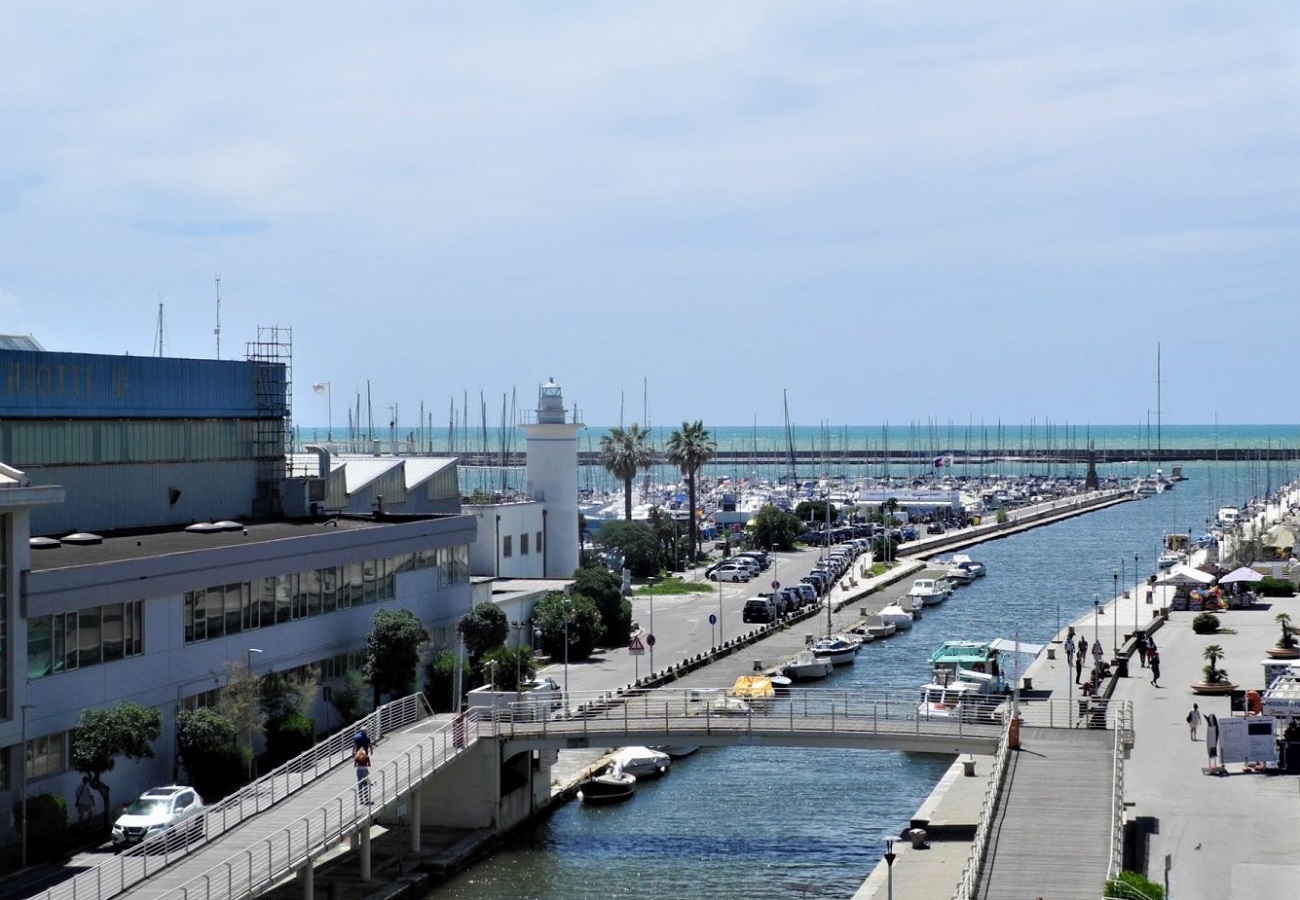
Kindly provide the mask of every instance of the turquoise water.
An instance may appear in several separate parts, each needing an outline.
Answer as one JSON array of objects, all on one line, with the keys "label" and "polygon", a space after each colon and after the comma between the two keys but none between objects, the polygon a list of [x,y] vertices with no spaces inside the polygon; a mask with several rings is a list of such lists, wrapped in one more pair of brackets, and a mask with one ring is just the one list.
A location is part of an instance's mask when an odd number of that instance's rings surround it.
[{"label": "turquoise water", "polygon": [[[951,760],[878,751],[814,751],[777,748],[713,748],[678,762],[663,781],[645,785],[629,803],[600,809],[568,804],[489,859],[431,893],[438,900],[577,900],[604,898],[710,897],[714,899],[848,898],[879,860],[885,835],[899,833]],[[1232,466],[1208,463],[1188,466],[1190,480],[1163,494],[981,545],[970,553],[987,564],[990,573],[934,609],[909,633],[864,648],[855,666],[837,670],[828,686],[914,690],[928,678],[928,654],[943,640],[1012,637],[1039,643],[1091,608],[1094,594],[1109,598],[1119,570],[1121,584],[1133,585],[1135,553],[1138,573],[1150,573],[1164,532],[1199,528],[1214,504],[1247,500],[1246,495],[1232,493]],[[1133,623],[1111,623],[1122,632]]]}]

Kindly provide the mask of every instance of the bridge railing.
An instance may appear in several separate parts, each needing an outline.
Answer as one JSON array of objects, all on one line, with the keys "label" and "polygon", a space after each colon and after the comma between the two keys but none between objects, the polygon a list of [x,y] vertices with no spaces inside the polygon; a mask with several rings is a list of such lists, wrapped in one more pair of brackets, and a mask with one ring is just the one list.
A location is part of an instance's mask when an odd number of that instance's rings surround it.
[{"label": "bridge railing", "polygon": [[413,695],[382,706],[351,726],[340,731],[233,794],[205,808],[198,816],[188,819],[152,836],[115,857],[58,884],[29,900],[105,900],[126,890],[236,827],[251,817],[272,807],[352,758],[354,731],[363,727],[375,742],[385,733],[412,724],[430,714],[422,695]]},{"label": "bridge railing", "polygon": [[[357,782],[332,796],[311,811],[187,881],[169,895],[189,900],[227,900],[256,894],[298,869],[355,831],[376,812],[416,788],[438,768],[475,742],[477,713],[471,710],[461,719],[445,723],[421,739],[419,743],[372,770],[365,788]],[[423,705],[422,694],[409,699]]]},{"label": "bridge railing", "polygon": [[976,896],[983,868],[983,864],[992,827],[993,817],[1004,788],[1007,767],[1010,756],[1010,745],[1004,730],[994,756],[994,766],[987,783],[980,811],[979,820],[962,878],[953,900],[968,900]]},{"label": "bridge railing", "polygon": [[[987,733],[989,726],[1001,726],[1009,715],[1010,701],[1005,697],[984,697],[939,714],[920,703],[920,691],[847,691],[795,688],[761,700],[732,696],[726,688],[707,690],[657,690],[571,694],[567,704],[553,700],[521,702],[481,712],[480,727],[493,736],[533,737],[552,733],[568,735],[589,731],[694,731],[715,726],[729,731],[757,727],[767,730],[783,727],[793,732],[812,727],[824,730],[828,722],[834,728],[858,732],[878,728],[896,733],[905,728],[918,734],[931,733]],[[1019,708],[1023,725],[1052,728],[1114,728],[1114,704],[1099,698],[1021,702]]]},{"label": "bridge railing", "polygon": [[1124,763],[1134,743],[1133,705],[1131,701],[1117,702],[1112,780],[1112,815],[1110,841],[1110,857],[1107,877],[1108,881],[1119,877],[1123,864],[1123,830],[1125,814],[1124,795]]}]

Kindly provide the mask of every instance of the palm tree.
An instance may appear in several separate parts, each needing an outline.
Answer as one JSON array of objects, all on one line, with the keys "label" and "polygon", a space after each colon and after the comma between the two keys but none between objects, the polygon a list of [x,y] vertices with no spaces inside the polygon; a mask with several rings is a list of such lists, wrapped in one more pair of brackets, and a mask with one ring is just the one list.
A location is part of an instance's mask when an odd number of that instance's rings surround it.
[{"label": "palm tree", "polygon": [[632,483],[639,471],[649,467],[653,460],[653,455],[648,443],[649,432],[640,428],[636,422],[626,430],[619,427],[611,429],[610,434],[601,437],[599,446],[602,465],[612,474],[624,482],[625,518],[630,521],[632,517]]},{"label": "palm tree", "polygon": [[699,557],[701,547],[696,513],[697,505],[697,473],[701,467],[715,458],[718,449],[717,444],[703,424],[701,419],[694,422],[683,422],[681,429],[672,431],[667,444],[667,459],[669,463],[678,466],[687,480],[689,501],[692,556],[692,566]]},{"label": "palm tree", "polygon": [[1208,661],[1204,669],[1204,676],[1207,683],[1214,684],[1227,680],[1227,671],[1217,669],[1216,662],[1224,657],[1223,647],[1217,644],[1210,644],[1203,649],[1203,657]]}]

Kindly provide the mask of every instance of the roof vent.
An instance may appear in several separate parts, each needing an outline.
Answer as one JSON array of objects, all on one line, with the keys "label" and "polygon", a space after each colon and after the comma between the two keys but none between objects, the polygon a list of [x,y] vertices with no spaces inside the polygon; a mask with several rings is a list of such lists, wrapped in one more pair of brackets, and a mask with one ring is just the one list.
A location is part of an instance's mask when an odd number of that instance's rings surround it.
[{"label": "roof vent", "polygon": [[222,520],[214,523],[215,528],[222,531],[238,531],[244,528],[244,524],[231,520]]},{"label": "roof vent", "polygon": [[75,545],[93,545],[102,544],[103,538],[97,534],[86,532],[78,532],[65,536],[62,540],[63,543]]},{"label": "roof vent", "polygon": [[54,538],[37,536],[29,538],[29,547],[32,549],[51,549],[60,547],[63,543],[59,540]]},{"label": "roof vent", "polygon": [[202,534],[218,532],[224,530],[217,524],[206,522],[200,522],[189,525],[184,530],[191,533],[198,533]]}]

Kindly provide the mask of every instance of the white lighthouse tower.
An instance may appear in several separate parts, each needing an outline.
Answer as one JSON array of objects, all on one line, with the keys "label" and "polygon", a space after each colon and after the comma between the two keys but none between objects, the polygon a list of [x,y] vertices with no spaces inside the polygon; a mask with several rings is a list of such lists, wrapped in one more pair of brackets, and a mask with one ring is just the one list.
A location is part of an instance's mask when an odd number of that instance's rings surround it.
[{"label": "white lighthouse tower", "polygon": [[560,386],[551,379],[540,387],[535,423],[523,425],[526,435],[526,476],[528,493],[543,502],[544,578],[568,578],[578,568],[580,559],[578,500],[578,432],[584,425],[567,420]]}]

